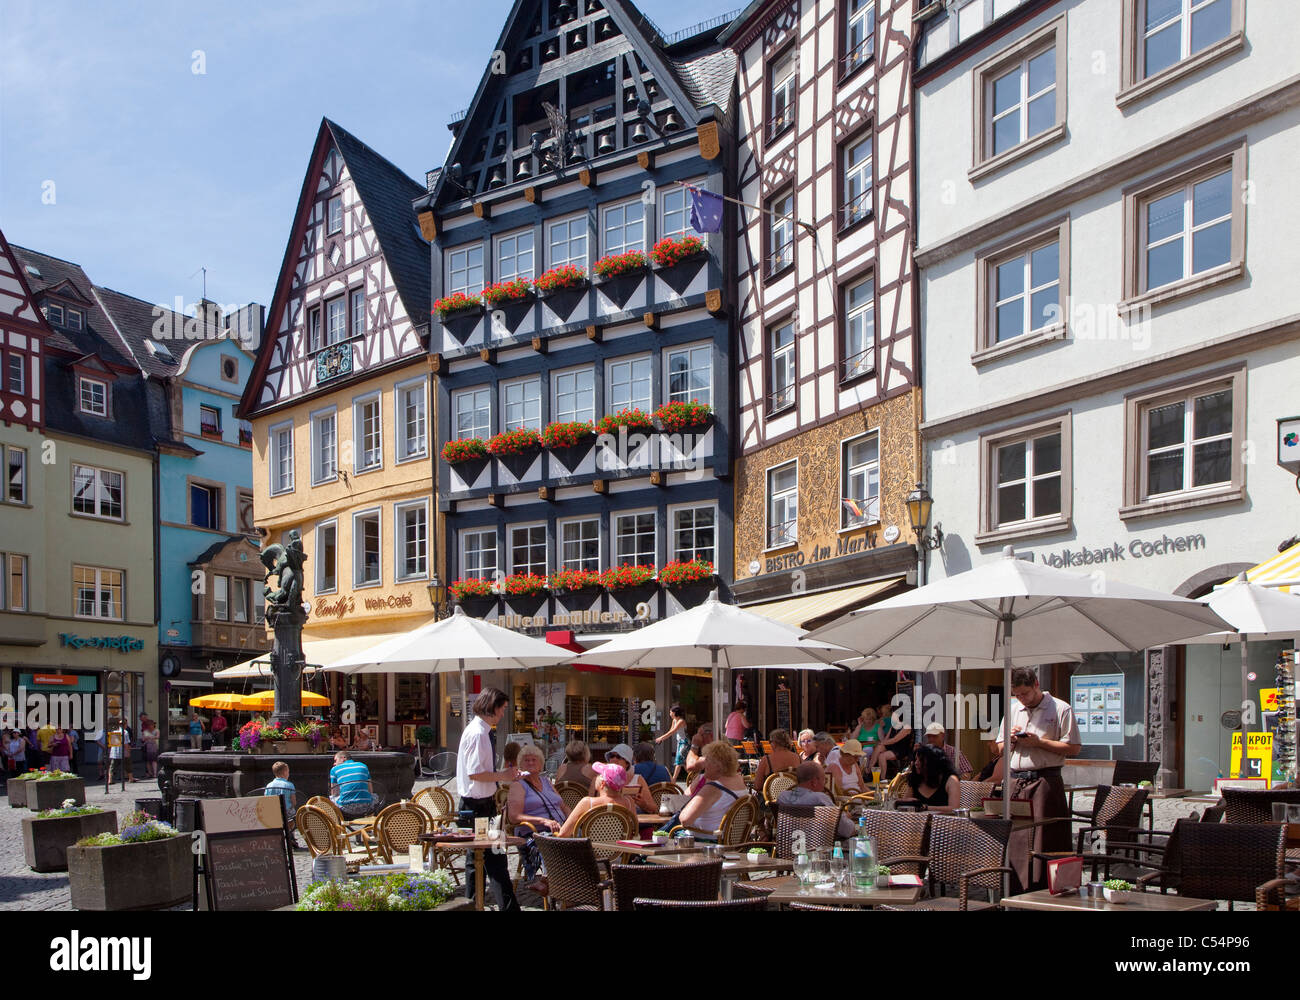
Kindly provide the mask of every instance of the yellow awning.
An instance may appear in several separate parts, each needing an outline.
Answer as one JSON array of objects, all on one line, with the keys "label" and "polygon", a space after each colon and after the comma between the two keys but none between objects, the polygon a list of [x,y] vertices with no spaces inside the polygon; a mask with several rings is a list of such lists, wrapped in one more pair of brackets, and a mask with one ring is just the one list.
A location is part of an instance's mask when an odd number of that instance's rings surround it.
[{"label": "yellow awning", "polygon": [[849,612],[867,604],[877,597],[904,581],[905,577],[900,576],[858,585],[770,602],[747,606],[745,610],[760,614],[779,622],[801,628],[809,627],[808,623],[814,622],[833,614]]},{"label": "yellow awning", "polygon": [[1268,560],[1247,571],[1247,581],[1262,586],[1272,586],[1281,583],[1273,588],[1283,592],[1300,594],[1300,542]]},{"label": "yellow awning", "polygon": [[[432,621],[431,619],[414,623],[409,628],[394,632],[375,632],[345,636],[315,637],[308,633],[304,633],[302,644],[307,666],[304,673],[313,674],[316,667],[328,666],[338,660],[407,633]],[[213,674],[215,680],[234,680],[270,677],[270,657],[268,652]]]}]

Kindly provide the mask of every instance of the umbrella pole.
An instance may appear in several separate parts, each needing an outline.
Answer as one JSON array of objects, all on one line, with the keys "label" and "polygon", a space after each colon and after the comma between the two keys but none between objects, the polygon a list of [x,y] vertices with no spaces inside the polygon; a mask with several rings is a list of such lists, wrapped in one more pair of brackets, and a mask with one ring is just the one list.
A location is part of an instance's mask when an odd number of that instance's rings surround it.
[{"label": "umbrella pole", "polygon": [[1011,778],[1010,706],[1011,698],[1011,655],[1012,621],[1004,618],[1003,658],[1004,715],[1003,722],[1003,820],[1010,820]]},{"label": "umbrella pole", "polygon": [[469,706],[464,659],[460,658],[458,661],[459,667],[460,687],[460,691],[462,703],[462,734],[464,731],[464,727],[468,725],[468,716]]},{"label": "umbrella pole", "polygon": [[962,727],[962,706],[960,690],[961,668],[961,657],[957,656],[955,660],[954,703],[954,728],[955,732],[953,740],[954,752],[954,770],[960,761],[960,739]]},{"label": "umbrella pole", "polygon": [[711,660],[711,674],[713,686],[713,700],[714,740],[723,739],[725,728],[725,722],[723,714],[722,696],[723,686],[719,673],[718,658],[718,647],[715,645],[710,648]]}]

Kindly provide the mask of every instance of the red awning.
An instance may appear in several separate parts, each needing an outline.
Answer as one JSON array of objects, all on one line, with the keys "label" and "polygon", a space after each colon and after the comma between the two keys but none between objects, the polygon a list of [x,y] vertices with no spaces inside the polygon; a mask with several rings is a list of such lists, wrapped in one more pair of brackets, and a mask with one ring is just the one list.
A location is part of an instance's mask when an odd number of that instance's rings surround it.
[{"label": "red awning", "polygon": [[[553,630],[547,632],[545,636],[546,642],[571,652],[578,653],[586,652],[586,648],[574,641],[573,632],[568,630]],[[581,672],[592,672],[640,677],[654,677],[654,671],[633,669],[627,670],[590,664],[568,664],[575,670]]]}]

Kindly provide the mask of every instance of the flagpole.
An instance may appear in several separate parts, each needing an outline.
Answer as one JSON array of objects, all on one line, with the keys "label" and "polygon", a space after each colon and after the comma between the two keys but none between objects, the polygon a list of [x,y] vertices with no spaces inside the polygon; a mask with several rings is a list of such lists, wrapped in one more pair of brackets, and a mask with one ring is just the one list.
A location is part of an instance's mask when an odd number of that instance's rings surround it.
[{"label": "flagpole", "polygon": [[813,224],[799,220],[793,214],[785,215],[764,207],[745,202],[737,198],[716,193],[679,180],[676,185],[690,191],[708,195],[719,199],[728,202],[788,221],[799,226],[811,234],[816,238],[816,230]]}]

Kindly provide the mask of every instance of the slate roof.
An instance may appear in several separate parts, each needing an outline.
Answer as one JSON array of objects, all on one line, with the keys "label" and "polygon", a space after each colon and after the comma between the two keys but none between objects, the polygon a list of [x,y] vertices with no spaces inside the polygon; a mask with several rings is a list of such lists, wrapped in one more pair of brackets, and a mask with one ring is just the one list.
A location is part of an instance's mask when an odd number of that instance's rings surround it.
[{"label": "slate roof", "polygon": [[[182,336],[187,322],[194,323],[195,319],[176,313],[172,310],[111,289],[97,287],[101,302],[117,324],[118,330],[142,368],[154,377],[168,377],[176,374],[180,366],[181,357],[191,341],[163,338],[160,331],[154,328],[161,319],[166,330]],[[165,347],[172,356],[170,362],[163,356],[152,353],[145,344],[145,340],[153,340]],[[207,323],[209,335],[221,336],[222,329]]]},{"label": "slate roof", "polygon": [[47,428],[100,441],[148,451],[154,451],[157,439],[166,437],[169,415],[165,386],[157,379],[146,380],[142,374],[120,375],[110,384],[110,418],[95,417],[79,412],[77,395],[77,376],[67,359],[46,352],[43,363],[44,379],[45,423]]},{"label": "slate roof", "polygon": [[230,535],[212,544],[189,561],[188,565],[192,566],[208,564],[225,548],[232,543],[245,542],[256,551],[260,547],[248,537],[243,535]]},{"label": "slate roof", "polygon": [[430,311],[429,247],[420,234],[411,207],[413,200],[426,193],[426,185],[412,179],[387,159],[333,121],[324,119],[344,160],[373,227],[409,317],[417,328],[428,328]]},{"label": "slate roof", "polygon": [[730,111],[735,88],[738,65],[738,59],[734,51],[726,47],[719,47],[684,60],[670,60],[672,67],[688,94],[699,109],[716,104],[725,115]]}]

